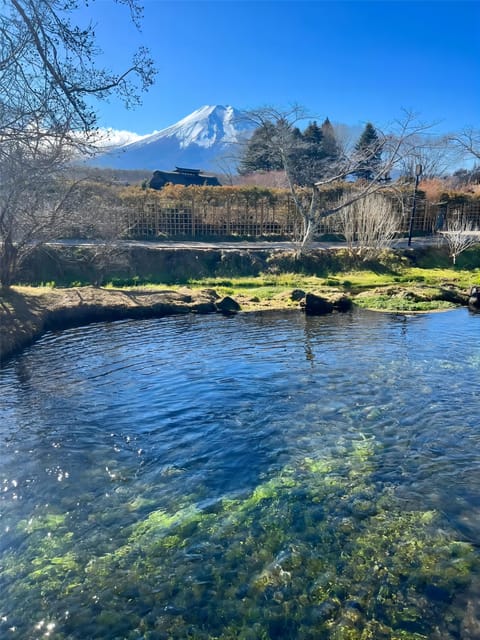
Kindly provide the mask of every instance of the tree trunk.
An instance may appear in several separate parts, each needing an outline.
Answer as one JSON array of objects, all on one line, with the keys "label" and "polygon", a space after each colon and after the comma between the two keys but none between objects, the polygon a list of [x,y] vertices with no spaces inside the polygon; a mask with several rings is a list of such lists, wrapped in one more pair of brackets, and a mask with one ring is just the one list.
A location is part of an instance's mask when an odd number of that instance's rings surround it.
[{"label": "tree trunk", "polygon": [[13,283],[16,270],[18,255],[17,249],[8,235],[0,246],[0,287],[5,289],[10,287]]}]

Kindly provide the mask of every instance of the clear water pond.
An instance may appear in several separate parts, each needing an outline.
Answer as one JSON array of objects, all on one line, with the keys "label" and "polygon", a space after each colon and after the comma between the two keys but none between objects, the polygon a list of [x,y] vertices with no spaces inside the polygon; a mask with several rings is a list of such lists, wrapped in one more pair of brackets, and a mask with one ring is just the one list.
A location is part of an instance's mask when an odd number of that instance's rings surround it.
[{"label": "clear water pond", "polygon": [[100,324],[49,334],[0,369],[0,638],[72,640],[263,639],[470,639],[480,638],[480,316],[463,309],[439,314],[408,316],[363,312],[314,318],[295,313],[194,316]]}]

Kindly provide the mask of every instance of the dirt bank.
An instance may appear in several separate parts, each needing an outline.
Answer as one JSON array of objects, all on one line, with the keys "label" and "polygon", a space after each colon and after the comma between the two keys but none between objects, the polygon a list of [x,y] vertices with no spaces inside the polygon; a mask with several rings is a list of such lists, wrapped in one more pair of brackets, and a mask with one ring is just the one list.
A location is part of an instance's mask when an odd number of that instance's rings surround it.
[{"label": "dirt bank", "polygon": [[18,287],[4,293],[0,298],[0,363],[32,342],[46,331],[58,328],[65,328],[100,321],[110,321],[128,318],[139,318],[158,317],[175,314],[196,313],[208,313],[217,311],[216,305],[217,295],[213,290],[203,290],[195,291],[186,289],[178,291],[162,290],[153,292],[108,290],[91,287],[64,289],[36,289]]}]

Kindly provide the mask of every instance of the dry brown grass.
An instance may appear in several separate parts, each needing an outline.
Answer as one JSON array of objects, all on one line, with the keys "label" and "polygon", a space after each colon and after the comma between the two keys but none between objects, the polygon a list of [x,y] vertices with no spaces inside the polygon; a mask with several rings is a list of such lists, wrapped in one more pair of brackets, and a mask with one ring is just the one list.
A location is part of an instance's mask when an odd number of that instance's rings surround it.
[{"label": "dry brown grass", "polygon": [[429,179],[423,180],[419,183],[419,189],[424,192],[426,197],[427,201],[432,202],[437,202],[441,199],[441,195],[450,189],[450,185],[444,180],[438,178]]},{"label": "dry brown grass", "polygon": [[420,181],[419,185],[419,189],[424,192],[427,200],[433,203],[440,201],[446,194],[453,198],[461,196],[474,197],[480,197],[480,184],[457,184],[451,179],[432,178],[430,179],[425,179]]}]

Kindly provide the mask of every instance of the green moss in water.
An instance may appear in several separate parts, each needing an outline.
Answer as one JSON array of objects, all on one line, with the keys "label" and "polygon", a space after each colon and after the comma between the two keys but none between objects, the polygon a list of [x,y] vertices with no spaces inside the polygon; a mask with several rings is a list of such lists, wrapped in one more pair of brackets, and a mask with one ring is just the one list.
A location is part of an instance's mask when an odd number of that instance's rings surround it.
[{"label": "green moss in water", "polygon": [[27,531],[22,556],[11,550],[3,559],[2,588],[17,605],[9,620],[26,636],[33,611],[42,611],[56,622],[55,640],[90,637],[113,638],[176,639],[193,638],[209,640],[276,638],[303,638],[417,640],[430,637],[433,627],[446,632],[442,621],[459,634],[462,614],[455,598],[468,587],[472,571],[478,570],[478,557],[472,545],[453,539],[435,511],[404,511],[391,488],[378,487],[374,480],[376,445],[372,439],[360,438],[339,458],[308,459],[259,485],[244,498],[226,499],[204,512],[193,504],[171,514],[157,509],[132,526],[123,543],[93,557],[87,554],[85,545],[79,550],[65,520],[46,516]]}]

